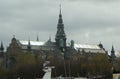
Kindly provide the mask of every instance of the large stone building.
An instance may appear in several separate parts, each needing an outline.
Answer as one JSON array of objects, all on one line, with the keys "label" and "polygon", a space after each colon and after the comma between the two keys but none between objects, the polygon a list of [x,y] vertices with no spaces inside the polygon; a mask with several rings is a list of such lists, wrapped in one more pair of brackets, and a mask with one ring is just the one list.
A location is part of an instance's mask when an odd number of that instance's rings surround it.
[{"label": "large stone building", "polygon": [[58,53],[56,52],[60,51],[64,53],[64,55],[66,55],[65,57],[71,54],[72,53],[88,54],[104,53],[105,54],[106,52],[101,43],[99,44],[93,45],[87,44],[89,45],[83,44],[74,44],[74,42],[72,39],[71,41],[68,45],[67,40],[67,38],[64,30],[64,26],[62,16],[61,9],[60,7],[59,20],[58,18],[57,31],[55,37],[55,42],[50,40],[52,39],[49,37],[48,41],[44,42],[39,41],[39,39],[37,35],[37,40],[33,41],[29,40],[31,39],[27,40],[20,40],[16,38],[14,37],[16,36],[13,37],[9,46],[7,49],[7,53],[13,54],[18,53],[20,52],[18,51],[28,52],[26,51],[31,51],[35,53],[39,53],[39,51],[42,51],[46,53],[46,52],[51,51],[55,53]]}]

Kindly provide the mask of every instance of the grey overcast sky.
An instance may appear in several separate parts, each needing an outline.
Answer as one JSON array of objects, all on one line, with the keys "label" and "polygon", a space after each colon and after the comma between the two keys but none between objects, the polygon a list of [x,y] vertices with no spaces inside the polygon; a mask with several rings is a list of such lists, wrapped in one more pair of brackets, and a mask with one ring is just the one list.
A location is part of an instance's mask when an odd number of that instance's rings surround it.
[{"label": "grey overcast sky", "polygon": [[24,40],[28,40],[29,37],[32,40],[36,40],[37,34],[39,37],[40,41],[47,41],[50,35],[52,39],[53,42],[54,40],[57,28],[57,24],[59,12],[59,6],[61,3],[62,7],[62,11],[63,19],[65,27],[65,31],[67,36],[67,42],[71,41],[69,40],[73,40],[76,42],[74,43],[89,44],[99,44],[100,42],[101,41],[105,48],[110,51],[112,44],[113,44],[116,50],[120,51],[120,0],[0,0],[0,41],[4,41],[2,42],[7,46],[8,46],[13,36],[14,35],[15,35],[17,39]]}]

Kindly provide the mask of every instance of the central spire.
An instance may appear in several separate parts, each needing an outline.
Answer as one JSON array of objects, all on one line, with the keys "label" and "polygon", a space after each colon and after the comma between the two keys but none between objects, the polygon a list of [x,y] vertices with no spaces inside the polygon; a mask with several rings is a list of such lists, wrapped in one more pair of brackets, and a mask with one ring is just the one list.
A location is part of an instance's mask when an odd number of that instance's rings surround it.
[{"label": "central spire", "polygon": [[60,10],[58,23],[58,24],[62,23],[61,24],[63,23],[61,11],[61,4],[60,6]]},{"label": "central spire", "polygon": [[61,3],[60,5],[60,15],[61,13]]},{"label": "central spire", "polygon": [[55,39],[56,40],[56,44],[59,48],[61,46],[60,41],[62,40],[63,45],[62,46],[64,49],[66,46],[66,36],[64,30],[64,26],[63,22],[61,8],[61,4],[60,6],[60,10],[58,22],[57,27],[57,31]]}]

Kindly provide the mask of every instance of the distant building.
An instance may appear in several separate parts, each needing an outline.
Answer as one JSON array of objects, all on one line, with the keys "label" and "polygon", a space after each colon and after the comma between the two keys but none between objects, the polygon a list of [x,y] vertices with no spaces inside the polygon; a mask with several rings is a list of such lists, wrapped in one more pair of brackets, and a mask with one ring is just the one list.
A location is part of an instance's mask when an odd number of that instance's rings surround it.
[{"label": "distant building", "polygon": [[62,16],[61,9],[60,7],[59,20],[58,18],[57,31],[55,37],[55,41],[51,41],[51,38],[49,37],[48,41],[44,42],[39,41],[39,39],[37,35],[37,40],[33,41],[29,39],[30,40],[20,40],[16,38],[14,37],[16,36],[13,37],[9,46],[7,49],[7,53],[10,54],[12,55],[10,56],[14,56],[18,53],[23,52],[29,52],[27,51],[32,52],[36,54],[41,52],[39,51],[41,51],[45,53],[51,51],[55,53],[53,54],[57,54],[58,51],[61,51],[64,55],[65,58],[69,56],[73,53],[88,54],[94,54],[99,53],[106,54],[106,52],[101,43],[99,44],[94,45],[86,44],[74,44],[74,42],[72,39],[69,45],[67,42],[67,38],[64,30],[64,26]]},{"label": "distant building", "polygon": [[94,45],[84,44],[75,44],[74,48],[79,52],[83,53],[82,54],[86,53],[86,54],[90,53],[92,54],[99,53],[104,53],[105,55],[106,51],[98,45]]}]

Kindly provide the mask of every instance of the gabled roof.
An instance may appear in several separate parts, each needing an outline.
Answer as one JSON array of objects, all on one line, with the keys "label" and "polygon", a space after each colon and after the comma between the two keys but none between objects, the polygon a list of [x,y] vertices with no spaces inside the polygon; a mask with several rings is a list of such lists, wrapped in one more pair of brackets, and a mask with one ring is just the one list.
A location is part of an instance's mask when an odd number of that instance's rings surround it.
[{"label": "gabled roof", "polygon": [[44,43],[44,46],[55,46],[55,42],[51,42],[49,39],[48,41]]},{"label": "gabled roof", "polygon": [[84,44],[75,44],[74,47],[76,49],[82,48],[83,49],[101,49],[98,45],[94,45]]},{"label": "gabled roof", "polygon": [[[36,41],[30,41],[30,45],[37,46],[45,45],[44,44],[44,42]],[[20,44],[24,45],[28,45],[28,41],[19,40]]]}]

